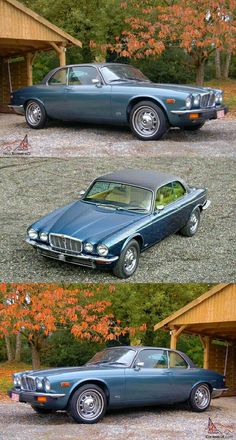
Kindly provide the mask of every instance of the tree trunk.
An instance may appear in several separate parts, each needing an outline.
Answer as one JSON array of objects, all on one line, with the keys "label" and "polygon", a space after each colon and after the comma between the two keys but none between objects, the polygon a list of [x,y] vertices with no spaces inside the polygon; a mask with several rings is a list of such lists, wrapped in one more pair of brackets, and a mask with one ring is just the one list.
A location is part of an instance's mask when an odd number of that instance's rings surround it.
[{"label": "tree trunk", "polygon": [[20,362],[21,358],[21,334],[19,331],[16,336],[16,341],[15,356],[15,360],[16,362]]},{"label": "tree trunk", "polygon": [[32,363],[33,369],[39,369],[40,367],[40,354],[38,348],[32,343],[31,342],[32,358]]},{"label": "tree trunk", "polygon": [[223,71],[223,77],[224,79],[228,79],[229,75],[229,71],[231,60],[231,55],[232,57],[231,51],[227,51],[226,58]]},{"label": "tree trunk", "polygon": [[9,362],[13,361],[14,358],[11,344],[10,337],[5,335],[5,341],[7,353],[7,358]]},{"label": "tree trunk", "polygon": [[215,65],[216,79],[221,79],[221,53],[219,49],[216,49],[215,54]]},{"label": "tree trunk", "polygon": [[205,65],[205,60],[202,60],[201,62],[200,60],[197,66],[196,75],[196,84],[202,86],[204,82]]}]

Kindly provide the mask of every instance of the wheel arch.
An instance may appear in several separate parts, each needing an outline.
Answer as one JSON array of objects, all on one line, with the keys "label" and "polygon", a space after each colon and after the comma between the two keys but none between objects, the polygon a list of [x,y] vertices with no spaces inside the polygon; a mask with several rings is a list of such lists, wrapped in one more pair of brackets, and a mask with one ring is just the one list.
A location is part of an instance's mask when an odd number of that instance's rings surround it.
[{"label": "wheel arch", "polygon": [[142,234],[135,234],[132,236],[127,238],[124,242],[122,246],[121,251],[122,252],[127,245],[127,244],[133,240],[136,240],[138,243],[140,248],[140,252],[141,252],[144,246],[144,240],[142,236],[140,235]]},{"label": "wheel arch", "polygon": [[132,97],[129,102],[126,109],[127,119],[128,123],[129,121],[129,119],[132,108],[138,103],[144,101],[150,101],[158,106],[164,113],[166,117],[168,122],[169,122],[169,119],[167,109],[162,101],[152,96],[146,96],[148,95],[144,96],[140,96]]},{"label": "wheel arch", "polygon": [[44,102],[41,99],[37,98],[32,97],[28,98],[25,100],[23,106],[25,111],[26,109],[27,104],[31,101],[35,101],[39,103],[43,106],[46,113],[47,113],[46,110]]},{"label": "wheel arch", "polygon": [[92,379],[87,379],[83,380],[75,385],[71,391],[68,401],[67,406],[69,406],[70,401],[76,391],[80,388],[85,385],[89,385],[91,384],[99,386],[104,392],[106,396],[107,400],[107,405],[109,405],[110,395],[109,389],[108,386],[103,380],[99,379],[94,379],[90,378]]},{"label": "wheel arch", "polygon": [[197,382],[192,386],[192,387],[189,394],[189,399],[194,388],[200,385],[207,385],[209,387],[210,391],[211,394],[213,390],[213,387],[211,383],[207,380],[201,380]]}]

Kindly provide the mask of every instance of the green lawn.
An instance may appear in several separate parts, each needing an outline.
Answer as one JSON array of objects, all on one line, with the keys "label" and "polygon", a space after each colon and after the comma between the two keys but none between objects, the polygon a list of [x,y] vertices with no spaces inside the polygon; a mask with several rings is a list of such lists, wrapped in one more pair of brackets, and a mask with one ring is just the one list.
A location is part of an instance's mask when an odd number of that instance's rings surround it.
[{"label": "green lawn", "polygon": [[224,90],[224,100],[225,104],[229,107],[229,109],[231,116],[235,116],[236,118],[236,80],[230,79],[228,80],[213,80],[205,83],[204,85],[206,86],[210,86],[222,89]]},{"label": "green lawn", "polygon": [[7,391],[12,385],[12,374],[18,371],[20,371],[32,369],[32,366],[28,364],[22,362],[18,363],[14,362],[7,362],[3,363],[0,363],[0,400],[3,400],[7,398]]}]

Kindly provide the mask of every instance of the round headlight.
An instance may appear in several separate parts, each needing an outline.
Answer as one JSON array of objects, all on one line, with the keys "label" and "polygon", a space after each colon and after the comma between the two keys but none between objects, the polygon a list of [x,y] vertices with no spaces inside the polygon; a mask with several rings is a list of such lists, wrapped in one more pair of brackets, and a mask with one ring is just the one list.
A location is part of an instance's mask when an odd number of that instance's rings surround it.
[{"label": "round headlight", "polygon": [[192,105],[192,97],[190,96],[189,95],[186,99],[186,107],[187,109],[191,109]]},{"label": "round headlight", "polygon": [[89,243],[85,243],[84,246],[84,250],[89,253],[92,253],[93,251],[93,245],[92,244],[88,242]]},{"label": "round headlight", "polygon": [[200,103],[200,95],[196,95],[195,97],[194,95],[194,100],[193,103],[194,101],[194,106],[199,107]]},{"label": "round headlight", "polygon": [[44,388],[46,392],[49,392],[51,387],[50,385],[50,381],[46,378],[44,380]]},{"label": "round headlight", "polygon": [[17,387],[21,387],[21,378],[19,376],[15,376],[13,380],[14,382],[14,386]]},{"label": "round headlight", "polygon": [[108,250],[107,246],[106,246],[102,244],[101,244],[97,246],[97,251],[100,256],[105,256],[103,257],[107,256],[109,251]]},{"label": "round headlight", "polygon": [[36,387],[38,390],[42,390],[43,386],[43,383],[41,379],[37,377],[35,381],[36,385]]},{"label": "round headlight", "polygon": [[31,239],[36,240],[38,238],[38,234],[37,231],[32,228],[31,227],[28,231],[28,234]]},{"label": "round headlight", "polygon": [[223,99],[223,93],[222,92],[218,92],[218,94],[217,92],[215,96],[216,98],[216,103],[222,103]]},{"label": "round headlight", "polygon": [[39,235],[40,240],[43,240],[41,241],[47,242],[48,240],[48,233],[44,232],[41,232]]}]

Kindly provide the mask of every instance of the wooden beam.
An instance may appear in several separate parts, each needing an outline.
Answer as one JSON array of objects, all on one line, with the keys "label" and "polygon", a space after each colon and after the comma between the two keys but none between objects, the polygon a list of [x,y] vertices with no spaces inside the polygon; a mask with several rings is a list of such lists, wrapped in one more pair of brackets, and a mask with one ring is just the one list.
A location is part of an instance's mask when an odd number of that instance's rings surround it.
[{"label": "wooden beam", "polygon": [[200,339],[202,343],[204,350],[204,363],[203,367],[206,369],[210,368],[209,367],[209,362],[210,346],[211,340],[209,336],[199,336]]},{"label": "wooden beam", "polygon": [[27,85],[30,86],[33,84],[32,69],[33,63],[34,57],[35,59],[35,54],[32,54],[31,52],[27,52],[29,53],[26,53],[26,57],[27,71]]},{"label": "wooden beam", "polygon": [[51,46],[54,48],[58,55],[59,56],[60,66],[62,66],[66,65],[66,48],[61,44],[59,45],[54,42],[50,42]]},{"label": "wooden beam", "polygon": [[184,325],[177,329],[175,328],[171,331],[171,335],[170,348],[172,349],[176,349],[177,345],[177,341],[180,334],[184,331],[187,326],[185,325]]}]

